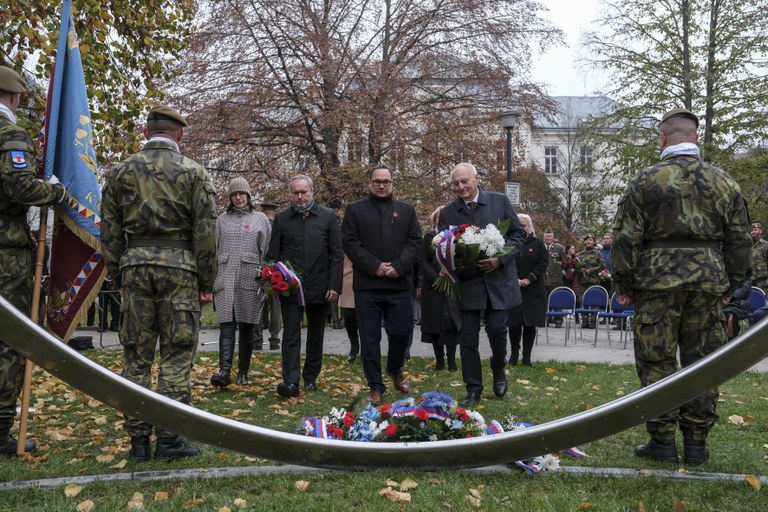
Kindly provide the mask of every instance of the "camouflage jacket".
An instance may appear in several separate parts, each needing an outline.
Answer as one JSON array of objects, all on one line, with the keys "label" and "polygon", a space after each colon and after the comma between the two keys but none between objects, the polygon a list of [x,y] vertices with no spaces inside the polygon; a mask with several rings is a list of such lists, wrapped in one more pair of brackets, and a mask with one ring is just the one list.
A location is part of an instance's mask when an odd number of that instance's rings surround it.
[{"label": "camouflage jacket", "polygon": [[753,243],[752,248],[752,257],[753,261],[752,274],[753,285],[759,287],[765,291],[768,287],[768,241],[761,238]]},{"label": "camouflage jacket", "polygon": [[600,283],[599,273],[605,268],[602,255],[596,247],[592,247],[582,251],[577,255],[579,262],[577,266],[577,280],[582,290],[591,285],[596,285]]},{"label": "camouflage jacket", "polygon": [[546,271],[544,282],[545,286],[552,287],[563,286],[563,277],[562,260],[565,255],[565,251],[564,246],[556,242],[554,242],[548,245],[544,244],[549,254],[549,262]]},{"label": "camouflage jacket", "polygon": [[[180,154],[170,143],[150,139],[140,151],[119,164],[108,174],[102,195],[102,217],[101,234],[102,250],[108,272],[121,286],[122,269],[129,266],[152,265],[176,268],[197,272],[200,292],[208,292],[212,290],[216,272],[216,245],[215,224],[216,216],[215,189],[207,171],[195,161]],[[188,247],[171,247],[162,245],[165,240],[187,241]],[[158,242],[132,247],[129,240],[142,239]]]},{"label": "camouflage jacket", "polygon": [[725,172],[704,162],[695,156],[671,154],[657,164],[641,171],[631,179],[619,203],[613,226],[612,272],[616,293],[632,295],[632,290],[680,290],[730,294],[749,273],[751,267],[749,221],[746,207],[738,184]]},{"label": "camouflage jacket", "polygon": [[32,139],[27,133],[0,112],[0,249],[32,247],[26,215],[29,205],[45,205],[60,202],[65,196],[64,187],[60,184],[52,184],[37,179],[36,154]]}]

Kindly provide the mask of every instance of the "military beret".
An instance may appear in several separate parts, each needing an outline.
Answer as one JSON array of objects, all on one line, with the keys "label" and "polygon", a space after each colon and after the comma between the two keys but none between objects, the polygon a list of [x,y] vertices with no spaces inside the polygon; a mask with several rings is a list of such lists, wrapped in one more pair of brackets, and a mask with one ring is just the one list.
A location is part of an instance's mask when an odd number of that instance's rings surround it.
[{"label": "military beret", "polygon": [[698,116],[689,110],[684,108],[677,108],[669,111],[662,117],[661,124],[671,118],[677,117],[681,117],[689,119],[695,122],[697,127],[699,126],[699,120]]},{"label": "military beret", "polygon": [[169,120],[174,121],[184,126],[188,126],[186,119],[176,110],[166,105],[157,105],[150,110],[147,116],[147,121],[160,120]]},{"label": "military beret", "polygon": [[10,68],[4,66],[0,66],[0,90],[15,93],[19,93],[26,92],[27,89],[25,80],[20,75]]},{"label": "military beret", "polygon": [[276,204],[266,202],[262,202],[260,206],[263,211],[267,211],[272,210],[276,211],[278,207]]},{"label": "military beret", "polygon": [[754,222],[751,227],[754,228],[762,229],[762,227],[761,223],[757,222]]},{"label": "military beret", "polygon": [[584,236],[583,241],[591,238],[591,239],[595,240],[595,238],[592,234],[588,234]]}]

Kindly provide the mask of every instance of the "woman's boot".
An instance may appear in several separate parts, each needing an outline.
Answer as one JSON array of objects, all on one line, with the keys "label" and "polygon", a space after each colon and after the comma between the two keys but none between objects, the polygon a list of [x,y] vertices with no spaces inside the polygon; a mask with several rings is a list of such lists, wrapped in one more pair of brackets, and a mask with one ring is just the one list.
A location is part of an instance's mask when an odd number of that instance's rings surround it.
[{"label": "woman's boot", "polygon": [[517,325],[509,327],[509,337],[511,345],[510,357],[508,362],[512,367],[517,365],[519,356],[521,339],[523,331],[523,327],[522,323]]},{"label": "woman's boot", "polygon": [[523,330],[522,341],[523,345],[522,356],[522,364],[525,366],[532,366],[531,361],[531,355],[533,347],[535,342],[536,336],[536,326],[525,326]]},{"label": "woman's boot", "polygon": [[445,368],[444,347],[443,345],[437,343],[433,343],[433,348],[436,362],[435,367],[435,371],[443,370]]},{"label": "woman's boot", "polygon": [[445,349],[448,365],[448,370],[451,372],[457,372],[456,358],[455,360],[456,354],[456,346],[446,346]]},{"label": "woman's boot", "polygon": [[255,324],[245,323],[240,323],[239,328],[238,368],[237,385],[248,385],[248,380],[247,376],[250,365],[256,331]]},{"label": "woman's boot", "polygon": [[212,385],[219,387],[225,387],[231,384],[231,378],[230,373],[232,366],[234,348],[236,324],[233,322],[220,323],[219,354],[219,364],[220,368],[219,372],[212,375],[210,380]]}]

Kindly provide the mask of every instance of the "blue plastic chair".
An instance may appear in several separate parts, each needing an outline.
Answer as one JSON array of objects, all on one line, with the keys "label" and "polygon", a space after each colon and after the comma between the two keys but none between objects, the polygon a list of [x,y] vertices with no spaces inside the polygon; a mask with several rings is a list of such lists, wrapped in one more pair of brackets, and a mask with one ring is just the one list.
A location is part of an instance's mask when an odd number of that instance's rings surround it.
[{"label": "blue plastic chair", "polygon": [[[548,298],[546,318],[560,318],[564,320],[565,326],[565,344],[566,346],[571,329],[571,321],[574,317],[576,306],[576,296],[572,289],[568,287],[562,286],[554,289],[550,294]],[[545,322],[546,343],[549,343],[548,331],[549,327],[548,322]],[[575,328],[574,330],[574,343],[575,341]]]},{"label": "blue plastic chair", "polygon": [[[611,295],[611,302],[610,311],[598,313],[598,319],[605,318],[606,322],[605,324],[607,329],[609,346],[612,344],[611,335],[610,319],[620,319],[620,341],[624,340],[624,349],[626,349],[628,339],[631,334],[631,320],[634,315],[634,304],[625,307],[618,303],[616,292]],[[596,347],[599,322],[595,330],[594,346]]]},{"label": "blue plastic chair", "polygon": [[766,298],[766,294],[760,288],[753,286],[750,292],[750,301],[749,312],[747,316],[750,325],[754,323],[756,311],[765,308],[767,302]]},{"label": "blue plastic chair", "polygon": [[[582,302],[581,307],[576,308],[575,313],[582,316],[579,326],[579,338],[583,338],[584,315],[594,315],[600,312],[607,312],[609,309],[609,296],[607,290],[601,286],[597,285],[593,285],[586,289],[582,297]],[[597,324],[594,331],[597,332]],[[596,321],[599,321],[599,316]]]}]

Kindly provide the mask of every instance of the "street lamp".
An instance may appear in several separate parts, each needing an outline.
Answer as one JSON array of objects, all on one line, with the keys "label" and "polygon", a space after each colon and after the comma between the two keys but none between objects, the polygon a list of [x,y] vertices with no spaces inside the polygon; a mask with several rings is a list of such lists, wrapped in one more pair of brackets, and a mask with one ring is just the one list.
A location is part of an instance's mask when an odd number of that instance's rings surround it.
[{"label": "street lamp", "polygon": [[512,182],[512,139],[511,130],[515,127],[520,116],[518,112],[512,110],[508,110],[501,113],[498,117],[502,126],[506,131],[506,182]]}]

